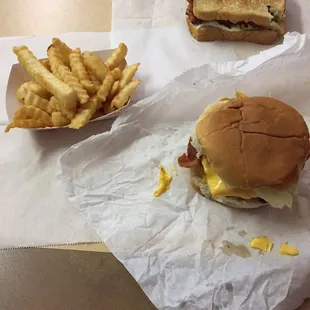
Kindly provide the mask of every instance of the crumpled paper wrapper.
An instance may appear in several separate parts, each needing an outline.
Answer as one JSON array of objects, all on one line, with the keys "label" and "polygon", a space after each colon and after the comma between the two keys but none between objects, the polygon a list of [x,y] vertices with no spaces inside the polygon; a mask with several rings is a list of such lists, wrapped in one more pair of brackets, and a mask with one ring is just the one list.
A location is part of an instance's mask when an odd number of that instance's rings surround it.
[{"label": "crumpled paper wrapper", "polygon": [[[95,136],[72,147],[60,157],[58,173],[70,200],[79,206],[79,210],[116,256],[132,274],[158,309],[260,309],[291,310],[299,306],[309,294],[310,278],[310,250],[309,246],[310,234],[310,164],[305,168],[298,186],[298,199],[292,211],[287,208],[282,210],[265,207],[255,210],[240,210],[224,207],[197,194],[190,186],[188,170],[177,168],[176,158],[185,151],[189,136],[194,128],[195,120],[208,104],[224,96],[233,96],[236,89],[250,95],[266,96],[271,92],[272,96],[288,103],[301,112],[308,122],[310,114],[310,37],[293,34],[295,45],[279,54],[271,50],[241,62],[208,65],[191,70],[180,76],[155,95],[137,103],[115,121],[110,132]],[[160,163],[174,175],[170,190],[157,199],[152,196],[157,186]],[[251,238],[267,235],[274,243],[273,252],[262,255],[248,246]],[[235,255],[224,254],[226,241],[248,248],[250,256],[245,258]],[[297,257],[282,256],[277,252],[282,242],[288,242],[299,249],[300,253]]]}]

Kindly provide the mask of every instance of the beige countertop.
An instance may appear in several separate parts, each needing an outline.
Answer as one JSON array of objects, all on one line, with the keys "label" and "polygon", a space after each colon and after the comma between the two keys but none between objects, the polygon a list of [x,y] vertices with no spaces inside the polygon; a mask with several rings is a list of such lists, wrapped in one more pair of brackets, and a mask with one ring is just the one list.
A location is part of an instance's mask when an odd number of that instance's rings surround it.
[{"label": "beige countertop", "polygon": [[3,22],[0,28],[0,36],[14,36],[37,35],[70,32],[108,32],[111,28],[111,16],[112,0],[1,0],[0,20]]}]

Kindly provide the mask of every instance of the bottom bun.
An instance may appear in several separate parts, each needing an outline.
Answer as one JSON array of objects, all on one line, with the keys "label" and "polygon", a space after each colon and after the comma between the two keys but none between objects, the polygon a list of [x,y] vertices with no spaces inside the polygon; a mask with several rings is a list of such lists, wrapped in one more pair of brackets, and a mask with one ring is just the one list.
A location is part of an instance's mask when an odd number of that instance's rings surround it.
[{"label": "bottom bun", "polygon": [[[189,30],[191,34],[196,40],[201,41],[216,41],[220,40],[235,41],[242,41],[251,42],[264,45],[268,45],[272,44],[278,40],[283,35],[279,32],[266,29],[267,30],[245,30],[235,31],[227,30],[220,28],[213,27],[201,24],[202,25],[194,25],[187,16],[187,23]],[[282,25],[284,32],[284,25]]]},{"label": "bottom bun", "polygon": [[227,197],[223,196],[219,197],[212,196],[211,192],[208,185],[202,180],[204,173],[203,169],[201,165],[197,165],[191,169],[191,184],[194,189],[200,194],[221,204],[227,206],[240,209],[253,209],[261,207],[268,204],[260,198],[254,198],[246,200],[241,198],[235,197]]}]

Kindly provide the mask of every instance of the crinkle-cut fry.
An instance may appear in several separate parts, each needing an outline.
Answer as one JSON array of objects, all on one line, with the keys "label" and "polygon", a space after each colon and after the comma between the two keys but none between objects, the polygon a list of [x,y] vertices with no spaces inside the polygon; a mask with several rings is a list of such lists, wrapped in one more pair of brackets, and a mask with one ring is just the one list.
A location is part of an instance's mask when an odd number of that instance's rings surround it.
[{"label": "crinkle-cut fry", "polygon": [[90,52],[85,51],[83,54],[83,60],[85,65],[96,77],[102,83],[109,70],[108,68],[102,60],[101,58],[96,55],[95,55]]},{"label": "crinkle-cut fry", "polygon": [[52,94],[58,98],[62,106],[62,110],[67,111],[75,112],[77,105],[77,100],[76,95],[73,89],[58,78],[44,67],[40,62],[26,46],[13,47],[13,52],[17,55],[19,63],[24,67],[33,79]]},{"label": "crinkle-cut fry", "polygon": [[6,127],[5,132],[9,132],[11,128],[45,128],[50,126],[50,124],[48,124],[45,122],[41,120],[33,119],[17,119],[19,120],[14,120]]},{"label": "crinkle-cut fry", "polygon": [[80,83],[79,80],[62,61],[56,48],[52,45],[48,48],[47,52],[52,72],[72,88],[75,92],[79,103],[83,104],[87,102],[89,98],[89,96],[87,92]]},{"label": "crinkle-cut fry", "polygon": [[89,77],[88,73],[82,60],[82,56],[79,47],[71,52],[69,56],[70,62],[70,66],[73,73],[79,80],[80,82],[87,91],[89,94],[94,95],[96,92],[96,88],[94,84],[91,81]]},{"label": "crinkle-cut fry", "polygon": [[134,64],[125,68],[122,72],[122,76],[121,76],[117,92],[115,93],[117,93],[127,85],[131,82],[137,71],[140,64],[141,63],[138,63]]},{"label": "crinkle-cut fry", "polygon": [[102,108],[104,112],[105,115],[109,114],[117,110],[114,106],[112,108],[111,103],[112,102],[107,101],[106,102],[102,104]]},{"label": "crinkle-cut fry", "polygon": [[120,80],[122,75],[122,70],[121,72],[120,68],[116,68],[114,69],[110,72],[113,76],[115,80],[116,81]]},{"label": "crinkle-cut fry", "polygon": [[95,111],[99,110],[101,107],[101,101],[97,96],[93,96],[85,105],[81,106],[82,109],[95,109]]},{"label": "crinkle-cut fry", "polygon": [[91,81],[93,84],[95,88],[96,92],[98,91],[102,83],[100,82],[92,72],[88,71],[89,76]]},{"label": "crinkle-cut fry", "polygon": [[60,112],[61,110],[61,105],[59,100],[54,96],[52,97],[51,97],[49,101],[49,105],[53,112],[57,112],[56,111]]},{"label": "crinkle-cut fry", "polygon": [[53,44],[59,52],[61,58],[64,63],[64,64],[68,65],[70,64],[70,60],[69,58],[71,51],[72,53],[72,49],[69,47],[62,41],[58,38],[53,38],[52,41]]},{"label": "crinkle-cut fry", "polygon": [[88,80],[90,81],[87,71],[83,62],[81,52],[79,48],[77,48],[71,52],[69,56],[70,62],[70,66],[72,71],[80,81],[84,80]]},{"label": "crinkle-cut fry", "polygon": [[86,90],[90,96],[91,96],[95,95],[98,90],[99,86],[100,88],[100,83],[99,83],[98,87],[90,81],[84,80],[80,81],[80,82],[82,85]]},{"label": "crinkle-cut fry", "polygon": [[111,91],[112,88],[115,81],[115,77],[114,76],[111,71],[111,73],[108,73],[105,79],[100,87],[99,91],[97,93],[98,98],[103,102],[105,102],[106,101],[110,91]]},{"label": "crinkle-cut fry", "polygon": [[45,99],[49,100],[51,98],[52,94],[49,92],[39,84],[38,83],[34,81],[30,81],[28,85],[28,89],[32,92]]},{"label": "crinkle-cut fry", "polygon": [[41,110],[45,112],[50,115],[51,115],[53,111],[50,106],[49,103],[49,101],[39,96],[33,92],[27,89],[25,95],[25,100],[24,98],[25,105],[30,106],[32,106]]},{"label": "crinkle-cut fry", "polygon": [[32,106],[24,105],[23,104],[14,114],[14,120],[17,120],[29,118],[33,119],[40,120],[48,125],[52,125],[52,119],[50,115],[43,111],[38,108]]},{"label": "crinkle-cut fry", "polygon": [[61,109],[61,105],[59,101],[56,97],[52,96],[49,102],[49,104],[50,108],[54,111],[52,112],[61,112],[70,120],[72,120],[75,114],[75,112],[73,113],[74,112],[65,111],[65,114]]},{"label": "crinkle-cut fry", "polygon": [[20,101],[24,101],[25,95],[29,85],[32,82],[26,82],[24,83],[17,89],[16,94],[16,98]]},{"label": "crinkle-cut fry", "polygon": [[101,103],[99,98],[95,96],[91,98],[90,98],[88,102],[79,109],[75,116],[72,120],[68,127],[74,129],[78,129],[86,125],[95,113],[101,106]]},{"label": "crinkle-cut fry", "polygon": [[114,50],[114,51],[111,55],[105,62],[106,66],[110,69],[108,70],[112,70],[120,65],[126,56],[128,51],[127,47],[124,43],[120,43],[117,49]]},{"label": "crinkle-cut fry", "polygon": [[119,82],[121,81],[115,81],[109,94],[107,98],[107,102],[108,100],[111,104],[111,102],[117,93],[118,88],[119,86]]},{"label": "crinkle-cut fry", "polygon": [[117,108],[118,109],[122,108],[128,101],[133,92],[134,92],[140,83],[140,80],[136,80],[131,82],[122,89],[113,99],[111,103],[112,108],[113,106]]},{"label": "crinkle-cut fry", "polygon": [[50,66],[49,61],[46,57],[45,59],[40,59],[41,64],[48,70],[50,71]]},{"label": "crinkle-cut fry", "polygon": [[52,121],[54,126],[56,127],[60,127],[67,126],[70,122],[70,120],[60,112],[53,112],[52,115]]}]

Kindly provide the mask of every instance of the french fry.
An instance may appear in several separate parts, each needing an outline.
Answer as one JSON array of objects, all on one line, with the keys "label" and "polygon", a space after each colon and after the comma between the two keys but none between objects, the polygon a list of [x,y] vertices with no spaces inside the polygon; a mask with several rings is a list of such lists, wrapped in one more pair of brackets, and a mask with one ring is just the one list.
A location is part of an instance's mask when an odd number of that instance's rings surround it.
[{"label": "french fry", "polygon": [[100,100],[97,96],[93,96],[95,97],[90,98],[88,102],[80,108],[75,116],[72,120],[68,127],[74,129],[78,129],[86,125],[95,113],[101,106],[101,104]]},{"label": "french fry", "polygon": [[115,80],[116,81],[120,80],[122,75],[122,71],[118,68],[116,68],[112,70],[111,73],[113,76]]},{"label": "french fry", "polygon": [[79,48],[77,48],[71,52],[69,56],[70,64],[71,69],[74,75],[78,78],[80,82],[90,95],[94,95],[96,93],[96,89],[95,85],[91,82],[83,61],[82,62],[81,52]]},{"label": "french fry", "polygon": [[98,91],[102,83],[101,83],[91,71],[88,71],[89,76],[91,81],[94,85],[96,92]]},{"label": "french fry", "polygon": [[6,127],[5,132],[9,132],[11,128],[44,128],[49,126],[49,124],[46,124],[44,121],[35,119],[22,119],[18,120],[14,120]]},{"label": "french fry", "polygon": [[89,96],[86,91],[80,83],[79,80],[62,61],[56,48],[52,45],[48,48],[47,52],[52,72],[72,88],[75,92],[79,103],[83,104],[87,102],[89,98]]},{"label": "french fry", "polygon": [[49,102],[49,106],[53,112],[57,112],[56,111],[60,112],[61,110],[61,105],[59,100],[54,96],[50,98]]},{"label": "french fry", "polygon": [[107,99],[108,95],[112,88],[115,81],[115,77],[112,73],[108,73],[105,79],[100,87],[99,91],[97,93],[98,98],[103,102],[105,102]]},{"label": "french fry", "polygon": [[39,84],[38,83],[34,81],[30,81],[28,85],[28,89],[32,92],[45,99],[49,100],[51,98],[52,94],[49,92]]},{"label": "french fry", "polygon": [[46,59],[41,59],[40,61],[43,66],[48,70],[50,71],[50,67],[48,59],[44,58]]},{"label": "french fry", "polygon": [[23,102],[25,97],[26,91],[27,90],[29,85],[32,82],[26,82],[24,83],[18,88],[16,92],[16,96],[18,100]]},{"label": "french fry", "polygon": [[115,96],[119,86],[119,82],[121,81],[115,81],[109,94],[107,98],[107,101],[111,103],[112,100]]},{"label": "french fry", "polygon": [[97,96],[93,96],[85,105],[81,106],[82,109],[95,109],[95,111],[99,110],[101,107],[101,101]]},{"label": "french fry", "polygon": [[60,112],[53,112],[52,115],[52,121],[54,126],[57,127],[62,127],[68,125],[70,122],[70,120]]},{"label": "french fry", "polygon": [[134,92],[140,83],[140,80],[136,80],[131,82],[122,89],[113,99],[111,103],[112,108],[113,107],[115,107],[118,109],[122,108],[128,101],[133,92]]},{"label": "french fry", "polygon": [[108,70],[112,70],[119,66],[123,61],[127,54],[128,48],[127,50],[127,46],[123,43],[120,43],[118,47],[105,62],[105,65],[110,69]]},{"label": "french fry", "polygon": [[25,100],[24,98],[25,105],[30,106],[32,106],[41,110],[45,112],[50,115],[51,115],[53,111],[50,106],[49,103],[49,101],[39,96],[33,92],[27,89],[25,95]]},{"label": "french fry", "polygon": [[70,61],[69,56],[72,51],[73,50],[69,47],[63,42],[58,38],[53,38],[52,41],[53,44],[59,52],[61,59],[64,63],[64,64],[68,66],[70,63]]},{"label": "french fry", "polygon": [[[54,112],[62,112],[61,107],[61,105],[59,101],[56,97],[52,96],[49,102],[49,106],[53,111]],[[69,120],[72,120],[75,114],[76,113],[70,113],[67,111],[65,115]]]},{"label": "french fry", "polygon": [[15,112],[14,116],[14,120],[21,120],[29,118],[44,122],[47,125],[52,126],[52,119],[50,115],[36,107],[23,105]]},{"label": "french fry", "polygon": [[133,78],[137,71],[140,64],[141,63],[136,63],[136,64],[126,67],[122,72],[122,76],[121,76],[118,88],[116,92],[117,93],[119,93],[121,89],[122,89],[131,82]]},{"label": "french fry", "polygon": [[105,77],[109,71],[108,67],[105,65],[101,58],[87,51],[83,53],[83,60],[85,65],[88,69],[88,70],[92,72],[99,81],[103,82]]},{"label": "french fry", "polygon": [[112,102],[107,101],[106,102],[102,104],[102,108],[104,112],[105,115],[109,114],[117,110],[114,106],[112,108],[111,103]]},{"label": "french fry", "polygon": [[61,103],[61,109],[64,111],[70,111],[71,113],[76,111],[77,101],[76,95],[73,89],[55,76],[43,66],[40,62],[26,46],[21,46],[17,47],[13,47],[13,51],[17,56],[20,63],[27,71],[34,80],[52,94],[58,98]]}]

